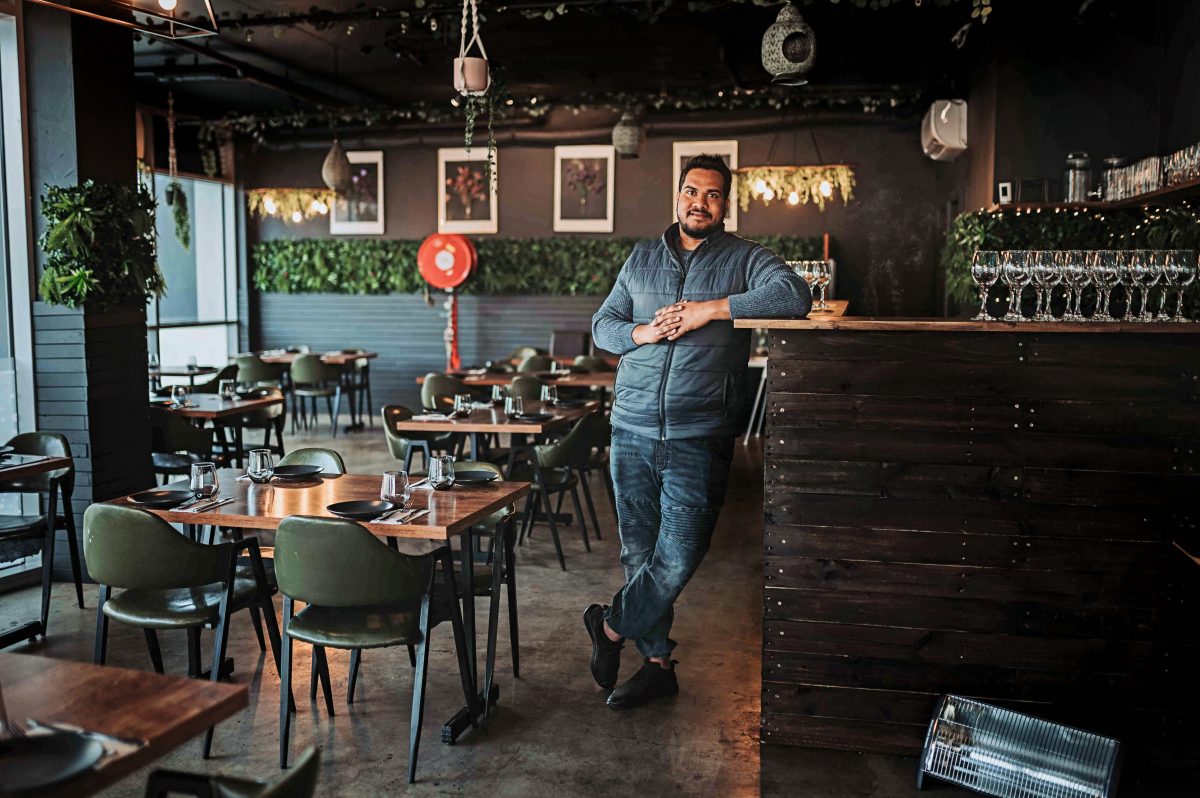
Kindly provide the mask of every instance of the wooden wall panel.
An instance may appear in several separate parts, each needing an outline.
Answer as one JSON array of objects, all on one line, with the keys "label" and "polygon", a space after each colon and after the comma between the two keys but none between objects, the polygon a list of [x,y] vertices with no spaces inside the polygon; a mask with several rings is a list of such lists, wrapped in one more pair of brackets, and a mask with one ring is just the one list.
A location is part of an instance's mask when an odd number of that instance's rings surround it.
[{"label": "wooden wall panel", "polygon": [[1200,477],[1200,336],[786,330],[771,333],[765,472],[764,597],[762,741],[904,754],[918,751],[935,698],[954,691],[1116,735],[1138,752],[1162,744],[1169,727],[1172,751],[1200,751],[1200,708],[1191,681],[1200,664],[1200,645],[1194,635],[1200,573],[1173,548],[1172,540],[1196,540]]}]

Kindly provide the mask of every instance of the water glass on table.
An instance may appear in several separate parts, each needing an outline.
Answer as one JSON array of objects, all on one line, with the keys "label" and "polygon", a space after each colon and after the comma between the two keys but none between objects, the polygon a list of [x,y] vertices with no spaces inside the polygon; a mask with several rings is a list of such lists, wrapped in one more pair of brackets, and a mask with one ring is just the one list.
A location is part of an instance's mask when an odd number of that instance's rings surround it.
[{"label": "water glass on table", "polygon": [[264,485],[272,479],[274,472],[273,454],[270,449],[261,448],[249,450],[247,474],[252,482]]},{"label": "water glass on table", "polygon": [[172,387],[171,397],[173,405],[177,407],[183,407],[187,405],[189,397],[188,387],[181,385],[176,385]]},{"label": "water glass on table", "polygon": [[508,395],[505,399],[504,411],[506,416],[511,419],[523,414],[524,410],[522,397]]},{"label": "water glass on table", "polygon": [[492,385],[491,396],[493,404],[498,404],[503,402],[506,396],[506,388],[502,385]]},{"label": "water glass on table", "polygon": [[197,357],[193,355],[188,357],[187,367],[189,371],[194,371],[198,370],[198,362]]},{"label": "water glass on table", "polygon": [[468,394],[459,394],[454,397],[453,415],[457,417],[464,417],[471,414],[473,402],[472,397]]},{"label": "water glass on table", "polygon": [[393,503],[398,507],[406,505],[411,497],[411,489],[408,472],[402,470],[398,471],[383,471],[380,493],[381,500]]},{"label": "water glass on table", "polygon": [[190,489],[197,502],[213,498],[219,494],[219,482],[216,463],[211,462],[198,462],[191,465],[190,478]]},{"label": "water glass on table", "polygon": [[543,385],[541,388],[541,401],[546,404],[551,405],[557,404],[558,398],[557,386],[553,385]]},{"label": "water glass on table", "polygon": [[455,458],[450,455],[443,455],[433,458],[429,463],[429,483],[433,490],[438,491],[450,490],[453,486],[455,480],[453,463]]},{"label": "water glass on table", "polygon": [[219,395],[222,400],[233,401],[236,397],[236,381],[232,379],[223,379],[219,381]]}]

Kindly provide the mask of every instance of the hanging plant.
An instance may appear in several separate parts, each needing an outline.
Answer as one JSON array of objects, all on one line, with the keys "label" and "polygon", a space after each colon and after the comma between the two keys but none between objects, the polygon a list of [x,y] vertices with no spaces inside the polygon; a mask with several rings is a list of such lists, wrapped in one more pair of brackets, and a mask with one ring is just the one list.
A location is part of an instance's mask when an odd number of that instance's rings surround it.
[{"label": "hanging plant", "polygon": [[744,212],[749,211],[750,199],[759,199],[766,205],[775,200],[782,200],[792,205],[815,203],[822,212],[826,202],[836,194],[840,195],[844,205],[852,198],[856,182],[852,168],[846,165],[814,165],[810,166],[755,166],[736,169],[739,177],[735,185],[740,209]]},{"label": "hanging plant", "polygon": [[[475,126],[481,112],[487,113],[488,125],[487,156],[485,170],[485,178],[494,189],[496,178],[494,125],[498,112],[497,97],[503,94],[503,88],[493,76],[481,36],[476,0],[463,0],[460,33],[460,48],[458,57],[454,59],[454,87],[463,98],[462,105],[465,119],[464,148],[469,154],[472,147]],[[468,56],[472,46],[477,46],[480,56]],[[467,37],[468,17],[472,28],[471,38]]]},{"label": "hanging plant", "polygon": [[168,132],[168,176],[169,182],[165,192],[165,199],[168,206],[172,208],[172,215],[177,239],[185,251],[190,249],[190,216],[187,197],[183,187],[177,177],[177,156],[175,136],[176,120],[174,109],[173,92],[169,92],[167,124]]},{"label": "hanging plant", "polygon": [[149,298],[165,294],[165,281],[157,263],[154,217],[155,203],[152,194],[141,184],[98,184],[88,181],[78,186],[49,187],[41,199],[41,211],[48,225],[38,243],[48,259],[39,284],[40,297],[48,303],[73,307],[84,305],[99,310],[132,305],[142,306]]}]

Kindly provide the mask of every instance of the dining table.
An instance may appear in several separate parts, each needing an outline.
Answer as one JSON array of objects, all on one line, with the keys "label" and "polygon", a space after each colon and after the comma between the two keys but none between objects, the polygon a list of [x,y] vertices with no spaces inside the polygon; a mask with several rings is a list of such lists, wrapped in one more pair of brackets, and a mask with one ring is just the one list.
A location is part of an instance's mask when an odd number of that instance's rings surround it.
[{"label": "dining table", "polygon": [[[474,725],[498,699],[498,688],[494,682],[495,644],[502,573],[515,580],[515,568],[508,567],[506,546],[494,545],[484,680],[481,690],[478,678],[474,590],[475,527],[494,513],[515,504],[530,492],[531,483],[498,480],[476,484],[455,484],[450,490],[414,489],[409,507],[420,512],[413,520],[402,523],[374,520],[359,521],[369,532],[394,544],[398,540],[425,541],[447,545],[456,537],[461,540],[461,587],[464,621],[471,675],[478,696],[474,706],[463,707],[442,725],[442,742],[454,743],[464,731]],[[381,477],[377,475],[347,474],[323,474],[303,479],[284,479],[277,477],[262,485],[249,481],[240,469],[225,468],[217,470],[218,498],[233,500],[206,511],[194,512],[187,509],[155,508],[139,505],[128,495],[111,500],[107,503],[143,509],[170,523],[209,525],[245,530],[275,530],[283,519],[295,515],[335,518],[327,508],[334,503],[380,499]],[[163,487],[186,489],[186,481]],[[503,523],[511,523],[515,514]]]},{"label": "dining table", "polygon": [[[497,386],[508,387],[516,376],[534,376],[546,383],[566,388],[597,389],[599,393],[598,398],[602,406],[606,406],[608,393],[615,388],[616,371],[586,371],[524,372],[500,372],[480,369],[464,371],[446,371],[446,375],[460,380],[466,388],[476,387],[487,388]],[[419,385],[424,385],[425,377],[420,375],[416,380]]]},{"label": "dining table", "polygon": [[30,738],[40,732],[73,731],[100,741],[107,751],[96,764],[67,780],[37,792],[43,798],[90,795],[108,787],[167,754],[220,721],[229,718],[248,706],[249,686],[225,682],[221,683],[6,651],[0,654],[0,689],[9,724],[15,724]]},{"label": "dining table", "polygon": [[245,414],[284,403],[283,396],[260,396],[226,399],[217,394],[192,394],[184,405],[178,405],[167,399],[156,399],[151,402],[173,414],[201,424],[211,421],[219,432],[223,441],[227,441],[234,454],[233,460],[238,466],[242,466],[243,450],[243,426],[238,422]]},{"label": "dining table", "polygon": [[[43,548],[42,579],[43,589],[42,614],[39,619],[20,624],[0,634],[0,649],[45,634],[48,618],[49,589],[53,557],[44,556],[45,552],[52,551],[56,524],[57,504],[54,500],[46,502],[45,512],[46,540]],[[73,459],[69,457],[17,454],[0,455],[0,482],[9,482],[72,467]],[[65,513],[71,512],[71,508],[63,508]]]},{"label": "dining table", "polygon": [[189,381],[189,388],[195,388],[195,378],[216,375],[219,371],[218,367],[211,366],[178,366],[164,365],[157,367],[150,367],[148,371],[149,377],[155,384],[159,383],[162,377],[187,377]]}]

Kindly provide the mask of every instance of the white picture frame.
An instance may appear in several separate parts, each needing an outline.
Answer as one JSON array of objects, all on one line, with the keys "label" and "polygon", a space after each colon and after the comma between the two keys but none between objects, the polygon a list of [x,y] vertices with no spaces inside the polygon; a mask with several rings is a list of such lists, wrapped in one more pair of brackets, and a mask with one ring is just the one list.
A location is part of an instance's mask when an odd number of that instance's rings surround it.
[{"label": "white picture frame", "polygon": [[383,152],[379,150],[366,151],[347,151],[347,158],[350,163],[352,179],[351,188],[344,194],[336,197],[330,208],[330,233],[334,235],[356,234],[383,235],[385,228],[384,184],[384,171]]},{"label": "white picture frame", "polygon": [[488,157],[486,145],[472,148],[469,152],[463,148],[439,148],[437,177],[438,217],[438,233],[496,234],[498,230],[498,153],[494,153],[492,180],[487,179],[486,168]]},{"label": "white picture frame", "polygon": [[611,145],[571,145],[554,147],[554,207],[553,230],[557,232],[614,232],[614,204],[615,148]]},{"label": "white picture frame", "polygon": [[[675,200],[678,194],[679,180],[683,164],[692,157],[703,154],[710,154],[724,157],[731,171],[738,169],[738,140],[711,140],[709,141],[674,141],[672,147],[672,192],[671,219],[676,220],[676,207]],[[736,187],[738,176],[733,174],[725,224],[725,229],[730,232],[736,232],[738,228],[738,208]]]}]

